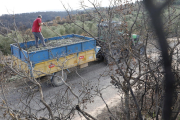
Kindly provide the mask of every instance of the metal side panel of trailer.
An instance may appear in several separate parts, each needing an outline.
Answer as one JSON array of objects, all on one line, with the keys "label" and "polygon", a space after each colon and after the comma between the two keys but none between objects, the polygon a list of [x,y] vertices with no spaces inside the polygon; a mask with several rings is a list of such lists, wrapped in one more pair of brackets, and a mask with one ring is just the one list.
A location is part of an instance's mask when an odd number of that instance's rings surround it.
[{"label": "metal side panel of trailer", "polygon": [[[95,51],[96,47],[96,40],[95,40],[92,38],[78,35],[72,34],[71,35],[67,35],[60,37],[56,37],[45,39],[46,42],[52,40],[59,40],[68,38],[77,37],[81,38],[85,41],[83,42],[77,43],[64,46],[54,47],[54,48],[42,50],[30,52],[25,51],[24,48],[28,48],[32,46],[35,46],[35,41],[31,41],[24,43],[20,43],[20,48],[16,45],[12,44],[10,45],[11,47],[11,51],[12,55],[18,58],[27,63],[28,59],[29,60],[33,63],[31,64],[34,65],[38,63],[42,62],[56,58],[64,57],[65,56],[75,53],[77,53],[94,49]],[[20,49],[21,48],[23,49]]]}]

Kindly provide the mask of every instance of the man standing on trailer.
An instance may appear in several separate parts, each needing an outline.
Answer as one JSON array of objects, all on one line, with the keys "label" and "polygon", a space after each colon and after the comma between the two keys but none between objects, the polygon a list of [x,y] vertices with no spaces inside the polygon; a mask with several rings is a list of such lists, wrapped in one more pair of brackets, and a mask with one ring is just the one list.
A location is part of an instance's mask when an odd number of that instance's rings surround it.
[{"label": "man standing on trailer", "polygon": [[34,34],[36,47],[37,49],[39,44],[38,43],[38,37],[40,39],[42,44],[43,44],[44,48],[46,46],[44,40],[43,36],[41,32],[41,27],[44,23],[41,22],[42,17],[40,14],[37,19],[34,20],[32,28],[32,33]]}]

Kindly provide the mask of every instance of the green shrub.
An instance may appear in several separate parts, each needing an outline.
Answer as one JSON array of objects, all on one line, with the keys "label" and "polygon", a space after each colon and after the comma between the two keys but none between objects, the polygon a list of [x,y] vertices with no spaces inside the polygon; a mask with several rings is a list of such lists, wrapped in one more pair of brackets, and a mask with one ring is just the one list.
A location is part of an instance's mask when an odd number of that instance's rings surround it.
[{"label": "green shrub", "polygon": [[44,38],[48,38],[57,36],[54,32],[47,28],[48,29],[42,29],[42,31],[41,31],[44,37]]},{"label": "green shrub", "polygon": [[4,52],[2,53],[6,55],[11,53],[10,46],[10,44],[14,43],[14,41],[7,37],[5,37],[1,35],[0,36],[0,51]]}]

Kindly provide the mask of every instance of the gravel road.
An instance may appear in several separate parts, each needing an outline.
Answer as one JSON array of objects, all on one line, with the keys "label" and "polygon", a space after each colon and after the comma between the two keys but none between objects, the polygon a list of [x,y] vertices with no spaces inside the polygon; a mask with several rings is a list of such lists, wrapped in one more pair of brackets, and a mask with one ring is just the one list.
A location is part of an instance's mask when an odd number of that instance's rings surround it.
[{"label": "gravel road", "polygon": [[[68,77],[67,82],[72,88],[72,89],[77,96],[82,99],[82,98],[86,96],[78,91],[82,90],[82,83],[87,84],[88,88],[93,88],[91,92],[93,94],[95,94],[94,90],[97,88],[100,90],[103,89],[102,94],[106,102],[108,102],[113,99],[118,97],[116,88],[110,84],[110,77],[105,75],[108,74],[109,69],[103,62],[99,62],[95,61],[96,62],[91,62],[88,67],[84,68],[78,70],[78,73],[81,77],[78,76],[75,71],[72,72],[68,74]],[[42,87],[44,95],[45,100],[49,103],[52,101],[54,101],[57,96],[63,94],[67,88],[67,86],[63,85],[59,87],[53,87],[52,85],[48,84],[46,82],[42,84]],[[94,100],[94,102],[87,101],[83,104],[88,108],[85,111],[89,113],[94,116],[101,112],[102,108],[106,107],[103,105],[105,105],[101,98],[96,95],[93,95],[92,100]],[[19,99],[21,95],[21,94],[17,92],[17,89],[14,90],[7,94],[7,99],[10,106],[15,109],[18,108],[24,109],[23,104],[19,103]],[[31,101],[30,105],[33,109],[35,109],[30,112],[35,112],[34,110],[38,109],[42,107],[42,104],[38,102],[39,98],[39,94],[36,94],[34,98]],[[71,101],[68,105],[73,106],[78,104],[78,102],[76,98],[75,100],[73,96],[70,92],[68,98],[72,100]],[[44,112],[39,112],[38,116],[43,116],[44,113],[47,114],[47,111],[42,111]],[[78,120],[81,118],[76,114],[73,119],[74,120]],[[104,77],[99,78],[103,73]]]}]

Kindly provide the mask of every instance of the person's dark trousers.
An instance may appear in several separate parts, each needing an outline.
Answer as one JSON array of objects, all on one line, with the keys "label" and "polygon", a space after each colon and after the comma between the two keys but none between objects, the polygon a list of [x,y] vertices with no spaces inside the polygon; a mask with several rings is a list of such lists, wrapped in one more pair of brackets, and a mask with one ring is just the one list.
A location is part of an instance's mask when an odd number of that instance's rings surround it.
[{"label": "person's dark trousers", "polygon": [[41,32],[33,32],[35,39],[35,43],[37,48],[39,44],[38,43],[38,37],[40,39],[42,44],[44,45],[42,46],[46,46],[44,40],[44,39]]}]

